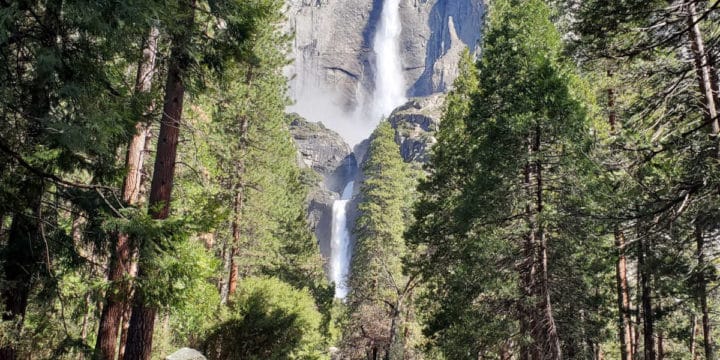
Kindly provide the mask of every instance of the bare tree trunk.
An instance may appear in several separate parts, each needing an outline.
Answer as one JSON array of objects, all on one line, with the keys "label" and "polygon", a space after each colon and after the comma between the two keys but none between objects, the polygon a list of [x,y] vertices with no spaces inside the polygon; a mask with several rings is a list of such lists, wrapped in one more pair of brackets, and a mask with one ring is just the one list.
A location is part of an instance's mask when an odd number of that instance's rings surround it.
[{"label": "bare tree trunk", "polygon": [[646,241],[641,234],[639,241],[640,248],[638,258],[638,270],[640,273],[640,281],[643,319],[644,341],[644,360],[656,360],[656,356],[654,336],[654,320],[651,293],[650,276],[647,266],[645,262],[647,254]]},{"label": "bare tree trunk", "polygon": [[[126,301],[124,305],[121,321],[120,334],[120,340],[118,346],[118,359],[123,359],[127,342],[130,320],[132,313],[132,301]],[[137,257],[137,248],[136,251],[131,255],[129,275],[130,278],[136,278],[138,270]],[[133,298],[134,292],[131,287],[128,296],[129,300]]]},{"label": "bare tree trunk", "polygon": [[[630,313],[631,305],[627,274],[627,262],[625,246],[625,234],[617,227],[614,232],[615,241],[615,245],[618,252],[618,260],[616,265],[617,299],[619,318],[618,328],[620,329],[618,334],[620,341],[621,360],[634,360],[632,319]],[[615,132],[617,127],[617,115],[615,109],[615,89],[611,87],[607,89],[608,101],[608,111],[609,109],[608,121],[612,132]],[[612,78],[613,75],[612,71],[608,70],[607,75]]]},{"label": "bare tree trunk", "polygon": [[233,244],[231,248],[230,259],[230,272],[228,282],[228,298],[229,300],[236,291],[238,282],[239,274],[239,267],[237,261],[238,261],[239,251],[238,245]]},{"label": "bare tree trunk", "polygon": [[619,320],[619,335],[621,347],[621,360],[633,360],[632,337],[632,332],[630,312],[631,307],[628,283],[627,278],[627,260],[625,254],[625,234],[619,228],[615,232],[615,244],[618,251],[618,260],[616,270]]},{"label": "bare tree trunk", "polygon": [[[534,340],[537,336],[536,332],[538,327],[536,321],[537,317],[533,305],[526,303],[534,298],[536,285],[536,273],[535,250],[536,244],[534,226],[532,223],[533,211],[532,200],[533,196],[532,185],[532,165],[529,161],[525,164],[524,175],[524,187],[527,194],[526,217],[531,229],[525,236],[525,240],[523,246],[523,260],[520,266],[521,289],[522,299],[519,300],[520,306],[519,310],[521,335],[529,336]],[[537,350],[538,344],[534,342],[530,344],[524,341],[521,344],[521,360],[539,360],[540,355]],[[532,147],[528,138],[528,153],[532,154]]]},{"label": "bare tree trunk", "polygon": [[633,345],[633,355],[635,359],[640,359],[640,343],[641,335],[640,337],[641,329],[642,313],[642,309],[640,305],[642,302],[642,291],[640,290],[641,278],[641,274],[639,260],[636,264],[636,303],[639,304],[634,308],[635,312],[635,320],[633,324],[634,328]]},{"label": "bare tree trunk", "polygon": [[231,240],[229,241],[226,239],[224,242],[222,251],[223,269],[223,274],[228,274],[227,278],[224,276],[221,277],[219,285],[220,297],[220,303],[223,305],[227,303],[229,292],[229,282],[230,274],[232,267],[232,247]]},{"label": "bare tree trunk", "polygon": [[664,346],[664,336],[661,330],[658,334],[658,344],[657,359],[660,360],[664,360],[665,353]]},{"label": "bare tree trunk", "polygon": [[402,295],[391,310],[391,323],[389,331],[389,339],[386,360],[400,360],[404,359],[404,345],[403,338],[401,335],[401,329],[403,325],[402,313],[404,308]]},{"label": "bare tree trunk", "polygon": [[[149,212],[152,218],[158,220],[168,219],[174,182],[174,178],[185,91],[184,76],[190,65],[190,56],[185,48],[190,39],[190,29],[194,26],[195,16],[195,0],[188,0],[180,21],[185,27],[173,40],[166,85],[163,112],[157,148],[149,201]],[[149,360],[151,356],[154,325],[157,309],[146,305],[142,294],[137,293],[128,331],[128,339],[124,360]],[[138,268],[138,277],[143,278],[145,274],[143,268]]]},{"label": "bare tree trunk", "polygon": [[703,337],[705,357],[706,360],[714,360],[715,356],[713,346],[712,329],[710,321],[708,302],[707,281],[705,274],[706,268],[708,265],[705,259],[705,245],[704,236],[700,219],[696,219],[696,228],[695,233],[697,249],[698,275],[696,282],[698,296],[702,314],[702,319]]},{"label": "bare tree trunk", "polygon": [[[544,227],[537,217],[534,222],[538,233],[539,245],[539,251],[538,258],[540,266],[540,288],[537,294],[542,298],[541,311],[541,322],[543,326],[544,344],[546,348],[543,355],[543,359],[551,360],[554,359],[561,359],[562,355],[560,341],[554,319],[550,295],[548,252],[548,245],[546,233]],[[538,217],[543,213],[544,209],[543,166],[541,160],[536,160],[534,167],[536,180],[536,216]],[[534,154],[540,153],[541,139],[541,130],[539,126],[536,128],[533,149]]]},{"label": "bare tree trunk", "polygon": [[[123,315],[129,306],[132,288],[128,278],[135,277],[131,270],[136,246],[127,234],[118,232],[114,251],[111,257],[108,280],[111,284],[100,320],[96,349],[98,359],[115,360],[119,332],[123,325]],[[136,132],[129,144],[126,155],[126,173],[123,186],[123,200],[127,205],[135,206],[139,203],[141,185],[144,180],[142,169],[144,161],[145,149],[149,131],[147,119],[136,123]],[[136,82],[136,93],[148,93],[152,85],[152,79],[155,73],[156,54],[159,31],[156,27],[152,27],[146,40],[143,52],[143,58],[138,67]],[[146,114],[151,114],[154,108],[154,104],[150,104]],[[120,348],[125,346],[121,340]]]},{"label": "bare tree trunk", "polygon": [[[232,229],[233,237],[233,243],[231,247],[231,262],[228,289],[228,297],[231,297],[235,292],[237,287],[239,272],[237,261],[239,254],[239,248],[241,241],[241,236],[240,221],[244,211],[245,191],[246,184],[244,183],[246,167],[245,162],[245,155],[247,151],[248,142],[249,116],[246,114],[242,114],[238,117],[240,133],[239,142],[239,148],[240,156],[236,164],[236,174],[233,174],[237,182],[235,186],[236,192],[234,201]],[[249,86],[252,84],[253,74],[253,67],[249,66],[246,73],[245,84]]]},{"label": "bare tree trunk", "polygon": [[685,0],[685,2],[688,14],[687,21],[690,27],[689,38],[691,43],[690,46],[693,54],[696,72],[698,77],[699,88],[703,98],[702,102],[705,108],[706,115],[706,119],[710,122],[713,136],[720,133],[720,124],[717,116],[718,109],[715,103],[715,97],[713,93],[713,77],[710,63],[697,17],[696,8],[697,0]]},{"label": "bare tree trunk", "polygon": [[694,313],[691,317],[690,340],[689,348],[690,354],[690,359],[693,360],[696,358],[696,345],[697,323],[697,318],[695,314]]}]

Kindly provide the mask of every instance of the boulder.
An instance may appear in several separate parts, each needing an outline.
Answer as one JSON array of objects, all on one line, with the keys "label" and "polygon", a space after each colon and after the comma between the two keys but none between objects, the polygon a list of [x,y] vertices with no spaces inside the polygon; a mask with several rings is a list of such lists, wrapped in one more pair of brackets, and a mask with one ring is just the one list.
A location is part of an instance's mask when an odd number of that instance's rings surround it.
[{"label": "boulder", "polygon": [[166,357],[165,360],[207,360],[203,354],[196,350],[189,348],[183,348]]}]

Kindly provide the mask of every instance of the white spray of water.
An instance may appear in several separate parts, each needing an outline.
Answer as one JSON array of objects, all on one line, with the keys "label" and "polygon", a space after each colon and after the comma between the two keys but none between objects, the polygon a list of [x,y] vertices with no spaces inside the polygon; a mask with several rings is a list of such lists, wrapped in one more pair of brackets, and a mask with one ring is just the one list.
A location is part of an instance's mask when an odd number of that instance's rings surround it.
[{"label": "white spray of water", "polygon": [[373,96],[373,104],[372,115],[374,121],[378,121],[382,118],[388,116],[398,106],[406,102],[405,93],[405,84],[400,53],[399,41],[402,29],[400,18],[399,5],[400,0],[384,0],[380,21],[374,37],[373,49],[375,53],[375,88]]},{"label": "white spray of water", "polygon": [[346,186],[343,192],[340,200],[336,200],[333,204],[332,236],[331,241],[331,279],[335,284],[335,297],[344,299],[348,292],[347,279],[350,263],[351,256],[349,231],[347,227],[347,206],[349,201],[352,197],[354,182],[350,181]]}]

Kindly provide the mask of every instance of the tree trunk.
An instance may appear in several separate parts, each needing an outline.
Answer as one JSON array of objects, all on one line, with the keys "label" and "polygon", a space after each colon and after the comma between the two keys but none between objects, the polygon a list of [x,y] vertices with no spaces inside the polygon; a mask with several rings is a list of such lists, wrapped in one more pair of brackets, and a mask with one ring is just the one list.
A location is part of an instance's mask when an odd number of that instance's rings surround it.
[{"label": "tree trunk", "polygon": [[505,341],[500,347],[499,354],[500,360],[511,360],[512,358],[512,343],[509,341]]},{"label": "tree trunk", "polygon": [[[523,259],[520,267],[521,291],[522,297],[519,302],[520,331],[523,337],[529,336],[534,340],[537,327],[535,310],[533,306],[528,303],[534,298],[535,292],[536,273],[535,250],[536,245],[535,236],[535,232],[530,225],[531,230],[525,236],[523,247]],[[528,196],[526,211],[527,222],[532,225],[532,196],[531,183],[532,173],[531,164],[529,161],[525,164],[524,175],[524,183],[523,185]],[[520,345],[520,360],[538,360],[537,346],[534,342],[529,344],[523,340]],[[531,146],[528,139],[528,154],[532,152]]]},{"label": "tree trunk", "polygon": [[[124,356],[124,360],[150,360],[151,358],[155,318],[157,313],[156,309],[139,304],[133,307],[128,336],[128,340]],[[143,276],[142,272],[138,275]]]},{"label": "tree trunk", "polygon": [[[633,341],[633,357],[636,359],[640,359],[640,341],[641,337],[640,335],[641,329],[642,313],[641,306],[637,305],[634,309],[635,315],[635,320],[633,323],[634,330]],[[639,258],[636,264],[636,303],[641,305],[642,301],[642,291],[640,290],[641,278],[641,274],[639,262]]]},{"label": "tree trunk", "polygon": [[[185,27],[173,39],[173,47],[170,56],[161,124],[149,200],[149,214],[154,219],[159,220],[168,219],[174,181],[174,177],[185,90],[184,77],[190,65],[190,56],[187,52],[185,47],[190,40],[190,30],[194,25],[194,17],[195,0],[187,0],[185,18],[179,21]],[[124,360],[149,360],[152,352],[152,338],[156,313],[156,309],[146,305],[142,294],[138,293],[133,307]],[[142,268],[138,268],[138,277],[143,278],[145,274]]]},{"label": "tree trunk", "polygon": [[692,360],[696,359],[696,345],[697,323],[697,318],[695,314],[694,313],[691,317],[690,340],[689,348],[690,354],[690,359]]},{"label": "tree trunk", "polygon": [[615,245],[618,251],[618,260],[616,270],[617,291],[618,299],[619,323],[619,335],[621,347],[621,360],[633,360],[632,337],[632,330],[630,312],[631,307],[628,283],[627,278],[627,260],[625,254],[625,234],[618,228],[615,232]]},{"label": "tree trunk", "polygon": [[656,360],[656,356],[654,336],[654,320],[651,293],[650,276],[647,265],[645,262],[647,254],[646,241],[641,235],[639,240],[638,270],[640,274],[641,299],[642,303],[644,343],[644,360]]},{"label": "tree trunk", "polygon": [[403,324],[402,314],[403,310],[403,301],[401,297],[396,303],[394,308],[391,311],[391,323],[389,333],[388,347],[386,360],[400,360],[404,359],[404,347],[403,336],[401,335],[401,331]]},{"label": "tree trunk", "polygon": [[664,360],[665,353],[664,344],[664,336],[662,332],[658,332],[658,344],[657,359],[660,360]]},{"label": "tree trunk", "polygon": [[711,125],[713,135],[718,135],[720,132],[720,124],[717,116],[718,112],[713,91],[713,79],[710,62],[706,51],[702,34],[698,21],[696,11],[696,6],[697,0],[686,0],[685,2],[688,14],[687,21],[690,27],[689,38],[698,80],[699,88],[702,95],[702,100],[705,110],[706,119]]},{"label": "tree trunk", "polygon": [[716,58],[712,53],[708,52],[708,59],[710,63],[711,89],[714,95],[715,104],[717,113],[720,114],[720,75],[718,75],[718,71],[716,63]]},{"label": "tree trunk", "polygon": [[[136,246],[127,234],[117,233],[115,248],[111,258],[108,280],[111,286],[107,294],[106,304],[101,315],[96,347],[97,358],[105,360],[114,360],[116,356],[116,350],[119,332],[123,324],[123,315],[130,302],[131,286],[129,279],[134,277],[131,271]],[[123,186],[123,200],[125,204],[132,206],[138,205],[141,186],[144,179],[142,170],[144,161],[146,144],[148,137],[148,120],[141,120],[136,125],[136,131],[128,146],[126,157],[126,173]],[[136,82],[136,93],[148,93],[151,89],[155,68],[157,45],[159,31],[156,27],[152,27],[146,40],[143,52],[143,58],[138,67]],[[148,108],[146,114],[152,113],[155,105],[151,103]],[[122,341],[119,347],[124,347]]]},{"label": "tree trunk", "polygon": [[709,313],[707,283],[705,273],[707,265],[705,258],[705,245],[704,236],[700,219],[697,219],[695,233],[697,249],[698,275],[696,282],[698,299],[700,304],[702,315],[702,320],[703,338],[705,357],[706,360],[714,360],[715,356],[713,347],[712,330]]},{"label": "tree trunk", "polygon": [[228,281],[228,299],[232,298],[232,295],[236,292],[239,275],[239,266],[237,262],[239,254],[239,250],[238,245],[233,244],[231,248],[230,257],[230,271]]},{"label": "tree trunk", "polygon": [[[534,166],[536,181],[536,188],[535,192],[536,202],[536,217],[534,222],[534,226],[538,233],[537,238],[539,239],[538,260],[540,267],[540,287],[538,294],[542,300],[540,312],[541,316],[539,320],[543,327],[543,342],[545,349],[543,352],[543,359],[551,360],[556,359],[561,359],[561,347],[556,325],[554,319],[550,295],[548,252],[548,245],[546,233],[543,225],[538,219],[544,211],[543,165],[540,159],[537,159]],[[541,129],[537,125],[533,148],[533,153],[537,155],[540,151],[541,141]]]},{"label": "tree trunk", "polygon": [[[247,151],[249,123],[249,117],[245,114],[239,115],[239,127],[240,131],[239,144],[239,157],[236,164],[236,174],[233,174],[237,182],[235,185],[236,190],[233,209],[233,219],[232,226],[233,242],[231,248],[230,271],[228,283],[228,297],[231,297],[236,292],[239,275],[239,270],[237,262],[239,254],[239,248],[241,241],[241,234],[240,221],[244,211],[245,189],[245,185],[244,181],[245,175],[245,156]],[[252,78],[253,74],[252,67],[249,67],[246,74],[245,82],[249,87],[252,83]]]},{"label": "tree trunk", "polygon": [[221,277],[219,281],[220,301],[221,305],[225,305],[227,302],[229,294],[229,284],[230,274],[232,267],[232,240],[227,241],[227,238],[224,242],[222,251],[223,269],[223,274],[228,274],[227,278],[224,276]]}]

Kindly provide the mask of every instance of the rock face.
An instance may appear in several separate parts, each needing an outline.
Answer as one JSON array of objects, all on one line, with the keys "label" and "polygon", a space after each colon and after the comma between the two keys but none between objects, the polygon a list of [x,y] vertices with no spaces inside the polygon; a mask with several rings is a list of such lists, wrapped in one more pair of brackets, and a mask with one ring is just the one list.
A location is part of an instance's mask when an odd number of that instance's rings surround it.
[{"label": "rock face", "polygon": [[312,172],[314,178],[310,180],[312,188],[308,197],[308,214],[309,222],[318,240],[322,254],[327,259],[330,255],[330,244],[332,232],[332,207],[335,200],[339,199],[339,195],[347,183],[355,178],[357,171],[357,162],[350,148],[338,134],[326,128],[320,123],[312,123],[296,115],[289,115],[292,117],[290,129],[298,152],[298,165],[302,168]]},{"label": "rock face", "polygon": [[309,122],[297,115],[290,115],[294,118],[290,121],[290,129],[300,157],[300,167],[312,169],[323,178],[322,185],[328,190],[338,193],[342,191],[349,177],[353,175],[348,173],[355,160],[349,145],[345,142],[339,134],[327,128],[321,123],[315,123]]},{"label": "rock face", "polygon": [[[298,100],[298,105],[318,102],[318,95],[323,94],[323,101],[332,101],[346,111],[354,108],[368,98],[374,87],[373,80],[374,54],[372,48],[373,36],[380,17],[383,0],[289,0],[288,17],[288,29],[296,34],[293,47],[294,63],[288,70],[290,76],[294,76],[291,95]],[[413,97],[425,96],[446,91],[457,75],[456,65],[459,53],[467,46],[471,52],[477,51],[480,40],[485,0],[401,0],[400,7],[402,30],[400,45],[408,96]],[[336,97],[328,100],[328,94]]]},{"label": "rock face", "polygon": [[443,110],[445,94],[437,94],[426,97],[410,99],[407,103],[397,108],[388,119],[395,131],[395,141],[400,147],[400,151],[404,161],[409,162],[424,163],[428,161],[428,153],[430,149],[436,142],[435,134],[438,129]]},{"label": "rock face", "polygon": [[188,348],[182,348],[176,352],[166,357],[165,360],[207,360],[205,356],[201,353],[196,350]]}]

